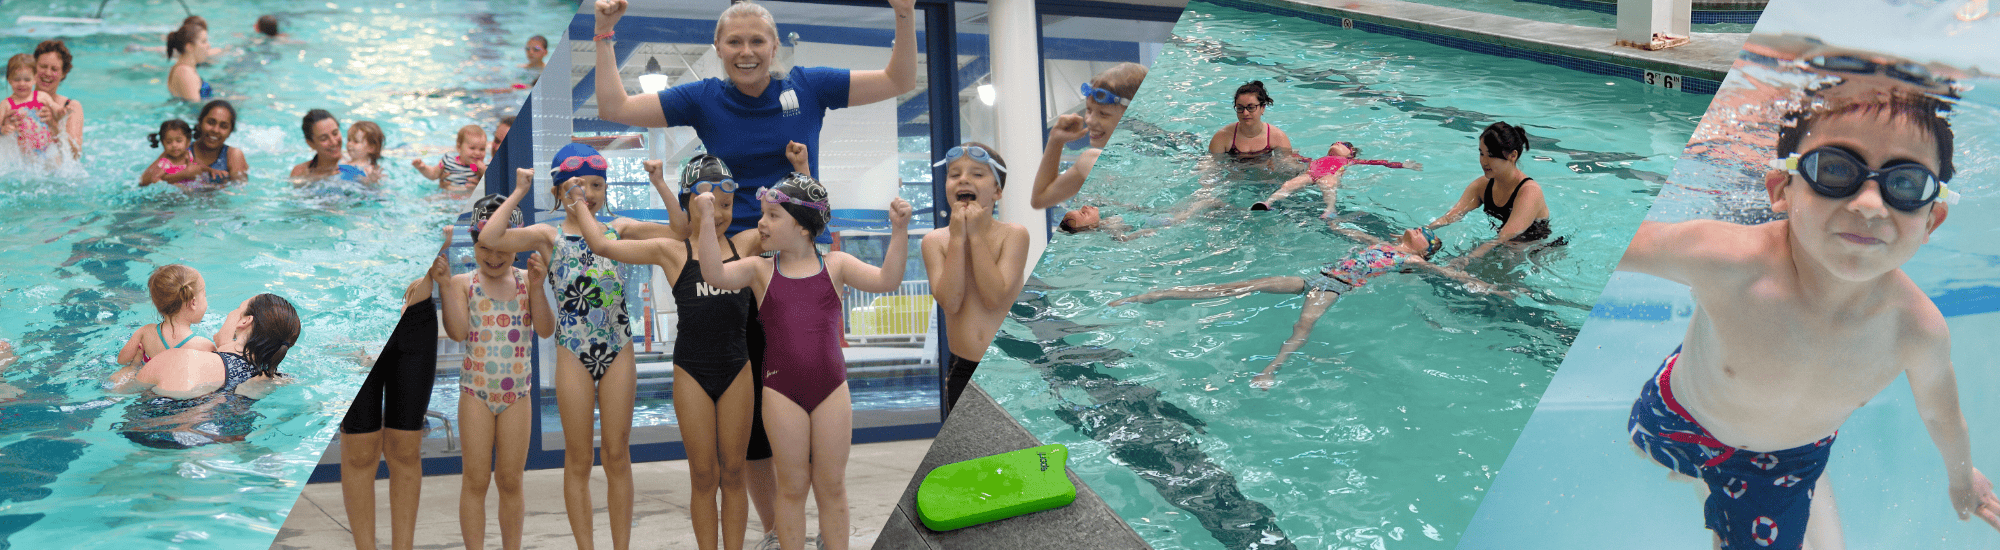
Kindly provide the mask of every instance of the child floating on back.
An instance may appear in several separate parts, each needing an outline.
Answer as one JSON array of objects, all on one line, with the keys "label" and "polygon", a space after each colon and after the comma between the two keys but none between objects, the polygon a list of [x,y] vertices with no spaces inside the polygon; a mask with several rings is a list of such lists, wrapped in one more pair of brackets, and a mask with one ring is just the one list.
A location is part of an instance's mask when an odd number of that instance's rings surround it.
[{"label": "child floating on back", "polygon": [[1326,156],[1311,161],[1306,172],[1282,184],[1280,188],[1266,199],[1252,205],[1251,210],[1270,210],[1272,206],[1309,183],[1316,184],[1321,190],[1326,205],[1322,217],[1330,218],[1335,212],[1337,191],[1346,168],[1353,165],[1372,165],[1393,168],[1406,168],[1421,171],[1422,165],[1415,162],[1408,163],[1378,160],[1359,159],[1359,148],[1350,142],[1340,141],[1329,146]]}]

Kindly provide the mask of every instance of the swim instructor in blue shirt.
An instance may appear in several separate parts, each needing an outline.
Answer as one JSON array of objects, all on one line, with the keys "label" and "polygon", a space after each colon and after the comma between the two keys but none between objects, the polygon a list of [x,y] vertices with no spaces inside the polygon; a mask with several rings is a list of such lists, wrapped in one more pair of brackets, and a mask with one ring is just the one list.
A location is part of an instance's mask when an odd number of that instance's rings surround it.
[{"label": "swim instructor in blue shirt", "polygon": [[625,0],[599,0],[596,5],[596,95],[602,120],[641,127],[693,126],[709,153],[720,157],[732,171],[739,186],[731,232],[752,228],[760,214],[756,191],[773,185],[793,169],[784,154],[789,141],[807,144],[813,171],[818,175],[819,136],[827,110],[868,104],[891,99],[916,88],[917,73],[913,0],[888,0],[896,15],[896,32],[889,63],[882,70],[853,70],[830,68],[793,68],[786,74],[775,73],[774,65],[780,43],[773,18],[762,6],[746,1],[731,5],[718,18],[714,47],[726,70],[726,78],[713,78],[674,87],[657,93],[627,96],[616,65],[613,43],[616,23],[628,8]]}]

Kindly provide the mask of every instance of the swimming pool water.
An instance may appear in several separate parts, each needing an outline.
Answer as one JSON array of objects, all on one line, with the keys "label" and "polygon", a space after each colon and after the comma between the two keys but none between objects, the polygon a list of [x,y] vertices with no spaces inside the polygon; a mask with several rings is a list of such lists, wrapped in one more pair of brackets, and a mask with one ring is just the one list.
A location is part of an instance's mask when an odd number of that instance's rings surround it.
[{"label": "swimming pool water", "polygon": [[[228,143],[243,150],[251,166],[250,182],[218,192],[186,195],[167,186],[136,188],[137,175],[159,154],[142,140],[167,117],[193,118],[195,105],[167,100],[164,57],[127,46],[152,46],[185,15],[176,4],[112,5],[105,17],[119,22],[96,29],[11,24],[21,15],[92,16],[97,5],[0,5],[1,48],[25,53],[46,37],[62,36],[78,58],[62,92],[86,103],[85,160],[49,174],[12,170],[0,175],[0,244],[0,336],[18,348],[21,357],[0,374],[15,395],[0,404],[0,548],[246,547],[269,543],[361,381],[356,353],[376,351],[397,317],[403,284],[421,273],[437,249],[437,230],[465,201],[434,199],[434,184],[419,181],[407,164],[412,156],[434,160],[464,123],[492,127],[495,112],[515,110],[521,96],[481,92],[521,80],[519,45],[528,35],[559,28],[571,9],[561,3],[252,3],[201,7],[216,47],[239,47],[256,15],[276,12],[299,45],[252,46],[215,60],[201,74],[238,107],[239,127]],[[136,326],[157,320],[143,285],[155,267],[178,261],[204,273],[211,308],[197,332],[212,334],[225,313],[253,294],[270,291],[292,300],[302,316],[303,334],[280,369],[296,379],[253,407],[260,417],[246,442],[172,452],[136,447],[112,430],[133,398],[107,395],[100,388],[119,347]],[[284,179],[291,166],[310,157],[297,130],[299,117],[310,108],[328,108],[344,123],[372,119],[387,129],[386,182],[377,189],[331,182],[296,187]]]},{"label": "swimming pool water", "polygon": [[[1640,387],[1685,334],[1694,305],[1686,287],[1651,276],[1621,273],[1606,287],[1595,316],[1582,333],[1523,432],[1460,548],[1596,548],[1606,540],[1640,540],[1662,549],[1711,546],[1711,535],[1702,526],[1701,503],[1693,483],[1669,481],[1665,469],[1631,452],[1626,422]],[[1974,465],[1991,476],[2000,466],[2000,404],[1991,391],[2000,381],[1990,359],[2000,352],[1989,336],[2000,330],[2000,247],[1992,220],[2000,217],[2000,161],[1991,152],[2000,140],[2000,96],[1991,89],[2000,82],[1989,78],[1966,82],[1973,87],[1953,109],[1957,175],[1951,185],[1965,196],[1904,270],[1947,317],[1961,411],[1967,422]],[[1951,508],[1941,459],[1915,408],[1907,379],[1901,376],[1842,425],[1828,467],[1848,548],[1992,548],[1996,535],[1982,521],[1960,522]],[[1774,106],[1791,105],[1801,74],[1739,61],[1648,219],[1668,221],[1713,217],[1748,222],[1771,220],[1755,163],[1772,155]]]},{"label": "swimming pool water", "polygon": [[[1005,326],[977,380],[1039,439],[1071,446],[1071,467],[1155,548],[1450,548],[1458,538],[1600,288],[1709,99],[1518,60],[1482,57],[1460,50],[1192,2],[1079,200],[1114,214],[1160,214],[1210,181],[1228,206],[1147,238],[1120,243],[1100,233],[1056,237],[1037,269],[1038,283]],[[1571,244],[1531,254],[1499,253],[1470,263],[1469,272],[1514,291],[1512,299],[1471,292],[1455,281],[1430,274],[1381,276],[1332,307],[1268,393],[1248,386],[1289,335],[1302,299],[1278,295],[1105,307],[1113,299],[1157,288],[1295,274],[1352,250],[1356,242],[1325,229],[1318,192],[1303,190],[1271,213],[1246,210],[1292,174],[1204,167],[1208,137],[1227,122],[1235,87],[1254,78],[1266,82],[1276,103],[1264,118],[1287,131],[1301,151],[1318,155],[1335,139],[1355,142],[1367,158],[1422,162],[1423,172],[1360,166],[1348,170],[1341,192],[1341,212],[1355,217],[1350,226],[1378,236],[1428,222],[1446,210],[1478,173],[1476,136],[1498,119],[1526,126],[1534,141],[1521,166],[1547,190],[1555,231]],[[1491,223],[1476,213],[1439,233],[1449,260],[1492,237]]]},{"label": "swimming pool water", "polygon": [[[1603,28],[1617,28],[1617,14],[1583,8],[1563,6],[1552,3],[1521,0],[1403,0],[1411,2],[1540,21],[1547,21],[1579,26]],[[1710,33],[1749,33],[1754,24],[1744,23],[1692,23],[1691,32]],[[1604,3],[1615,5],[1615,1]]]}]

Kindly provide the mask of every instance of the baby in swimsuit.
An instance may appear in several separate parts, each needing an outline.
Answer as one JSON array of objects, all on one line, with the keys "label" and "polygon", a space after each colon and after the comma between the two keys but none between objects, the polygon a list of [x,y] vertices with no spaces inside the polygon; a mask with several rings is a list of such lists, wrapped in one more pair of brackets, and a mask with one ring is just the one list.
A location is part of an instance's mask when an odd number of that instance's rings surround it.
[{"label": "baby in swimsuit", "polygon": [[1359,148],[1350,142],[1340,141],[1329,146],[1326,156],[1310,161],[1307,172],[1285,182],[1280,188],[1266,199],[1252,205],[1251,210],[1270,210],[1273,205],[1284,199],[1309,183],[1315,184],[1321,189],[1326,207],[1321,217],[1331,217],[1335,211],[1336,196],[1345,168],[1354,165],[1371,165],[1392,168],[1404,168],[1421,171],[1422,165],[1415,162],[1400,162],[1362,159],[1358,158]]},{"label": "baby in swimsuit", "polygon": [[[178,119],[171,119],[162,123],[159,132],[148,135],[149,143],[154,147],[164,149],[162,154],[142,175],[139,185],[144,186],[161,181],[178,182],[191,180],[199,174],[189,170],[195,167],[195,160],[190,149],[192,130],[186,122]],[[174,178],[184,172],[188,174]]]},{"label": "baby in swimsuit", "polygon": [[49,150],[54,141],[54,133],[41,114],[47,107],[48,94],[35,89],[35,70],[33,58],[25,53],[12,56],[7,64],[7,78],[12,94],[5,99],[7,123],[0,128],[16,137],[23,156],[37,156]]},{"label": "baby in swimsuit", "polygon": [[215,344],[206,338],[193,334],[192,325],[201,322],[207,308],[205,282],[199,272],[190,267],[179,264],[170,264],[156,269],[149,277],[147,286],[153,305],[162,317],[162,322],[139,327],[130,337],[119,353],[118,360],[121,365],[143,364],[165,351],[184,347],[202,351],[215,351]]},{"label": "baby in swimsuit", "polygon": [[469,192],[480,182],[485,168],[480,162],[486,158],[488,143],[484,129],[477,125],[466,125],[458,131],[456,141],[456,155],[445,154],[435,166],[426,165],[421,159],[413,159],[411,164],[424,175],[425,179],[439,181],[440,188],[453,192]]}]

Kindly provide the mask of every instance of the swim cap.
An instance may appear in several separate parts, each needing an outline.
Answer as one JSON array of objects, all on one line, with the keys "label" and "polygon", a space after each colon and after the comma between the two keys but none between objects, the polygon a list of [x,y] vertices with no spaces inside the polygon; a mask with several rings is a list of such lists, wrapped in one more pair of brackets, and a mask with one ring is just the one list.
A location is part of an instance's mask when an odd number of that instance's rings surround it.
[{"label": "swim cap", "polygon": [[1419,228],[1421,234],[1427,242],[1427,249],[1425,255],[1427,259],[1435,255],[1442,248],[1443,244],[1441,240],[1437,237],[1431,229],[1426,228]]},{"label": "swim cap", "polygon": [[681,182],[681,193],[690,194],[697,183],[708,182],[716,183],[727,182],[734,182],[732,173],[721,158],[707,154],[700,154],[691,158],[683,165],[680,178]]},{"label": "swim cap", "polygon": [[807,174],[793,172],[773,186],[759,193],[760,200],[787,205],[801,206],[801,211],[807,211],[816,215],[816,219],[803,221],[815,222],[822,226],[830,221],[830,210],[827,203],[828,192],[825,186]]},{"label": "swim cap", "polygon": [[[472,217],[470,233],[475,240],[492,215],[504,201],[506,197],[496,194],[489,194],[475,201],[471,208]],[[522,213],[517,209],[511,214],[507,228],[520,226],[522,222]]]},{"label": "swim cap", "polygon": [[605,177],[608,164],[604,157],[595,149],[589,145],[578,143],[571,143],[558,150],[551,164],[552,183],[559,184],[573,177],[593,176]]}]

